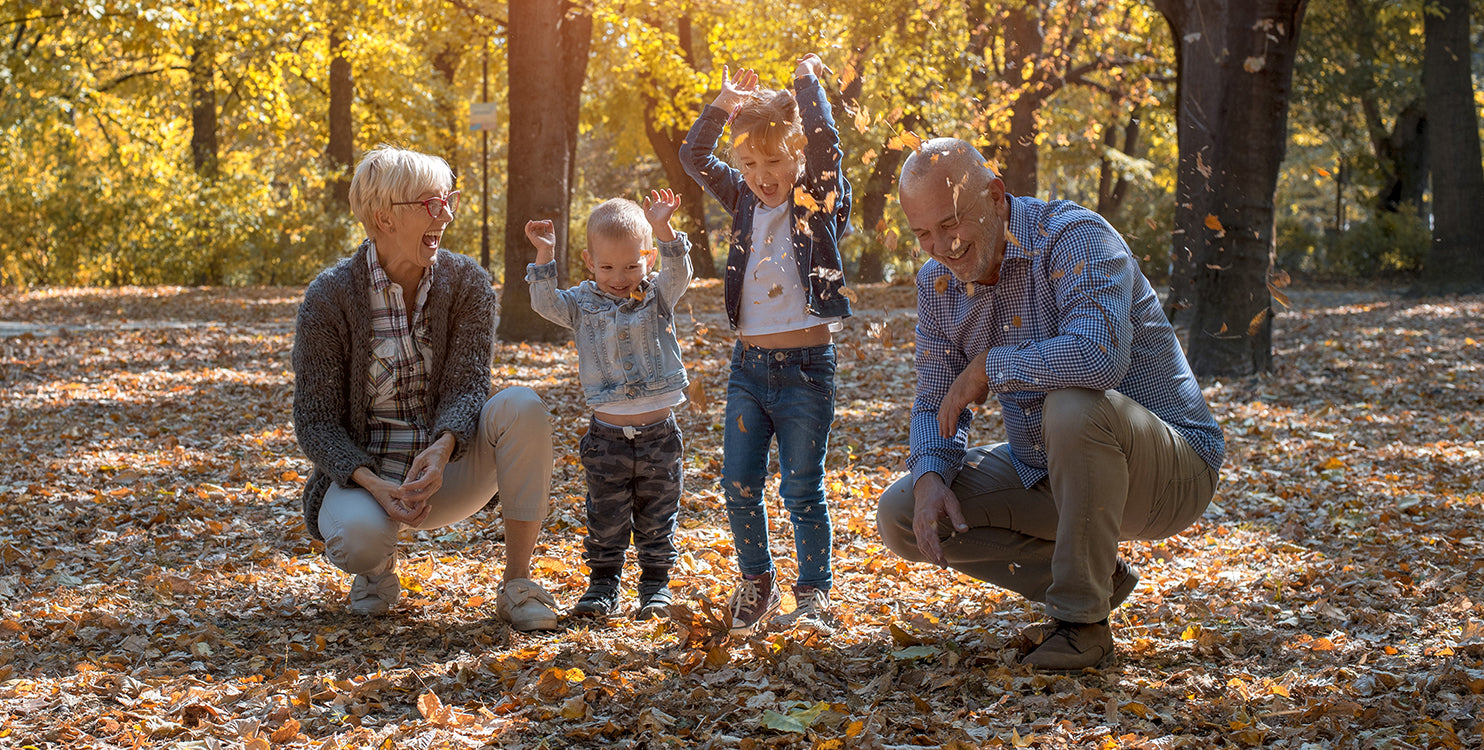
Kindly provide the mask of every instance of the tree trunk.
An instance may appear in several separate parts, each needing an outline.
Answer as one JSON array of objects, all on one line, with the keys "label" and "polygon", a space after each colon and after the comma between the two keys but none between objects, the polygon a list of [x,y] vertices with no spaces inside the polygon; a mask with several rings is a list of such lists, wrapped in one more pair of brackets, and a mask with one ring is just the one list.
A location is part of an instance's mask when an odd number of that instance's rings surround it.
[{"label": "tree trunk", "polygon": [[1397,117],[1391,133],[1386,136],[1384,149],[1377,149],[1377,157],[1388,170],[1388,180],[1377,200],[1377,209],[1394,213],[1408,209],[1425,220],[1426,213],[1423,203],[1430,169],[1427,132],[1428,122],[1420,100],[1408,104]]},{"label": "tree trunk", "polygon": [[1004,78],[1016,94],[1011,111],[1006,165],[1001,176],[1007,190],[1011,195],[1035,197],[1037,190],[1039,120],[1038,110],[1046,98],[1039,66],[1033,68],[1029,76],[1025,75],[1027,62],[1040,62],[1043,51],[1044,36],[1041,24],[1039,0],[1024,0],[1007,8],[1005,29],[1006,51]]},{"label": "tree trunk", "polygon": [[191,146],[193,165],[198,175],[207,180],[214,180],[217,176],[219,159],[217,98],[214,78],[215,66],[215,44],[211,38],[204,36],[198,38],[191,54],[190,65],[192,127]]},{"label": "tree trunk", "polygon": [[1174,322],[1189,331],[1187,355],[1197,376],[1239,376],[1268,371],[1272,365],[1271,330],[1273,309],[1267,284],[1274,257],[1274,205],[1277,177],[1286,146],[1287,107],[1299,28],[1307,0],[1154,0],[1176,39],[1179,71],[1177,113],[1179,152],[1176,223],[1168,310]]},{"label": "tree trunk", "polygon": [[1433,210],[1433,242],[1424,269],[1420,291],[1440,293],[1471,292],[1484,289],[1484,189],[1484,171],[1471,76],[1469,0],[1440,0],[1438,12],[1424,12],[1425,45],[1423,79],[1426,100],[1428,151],[1437,158],[1432,160]]},{"label": "tree trunk", "polygon": [[[550,219],[555,227],[559,278],[564,281],[570,219],[570,179],[573,171],[577,101],[586,65],[587,43],[579,29],[592,23],[590,17],[571,14],[568,0],[529,0],[510,4],[507,40],[509,92],[508,180],[504,260],[505,267],[498,335],[508,341],[565,340],[567,331],[547,321],[531,310],[525,266],[534,260],[535,251],[524,235],[524,224],[531,219]],[[579,64],[583,70],[575,73],[570,69]]]},{"label": "tree trunk", "polygon": [[[654,114],[660,102],[653,94],[645,93],[645,127],[646,135],[665,173],[669,187],[681,197],[684,214],[688,220],[682,227],[688,233],[691,244],[690,254],[694,275],[699,278],[717,278],[717,272],[705,216],[704,189],[686,174],[679,157],[679,150],[688,131],[677,127],[658,127],[659,118]],[[693,69],[697,69],[693,48],[693,28],[689,15],[683,15],[678,19],[677,38],[681,53]],[[648,79],[642,89],[647,92],[659,91],[658,83]],[[672,90],[663,94],[673,100],[677,94]],[[650,22],[658,27],[663,21],[657,18]]]},{"label": "tree trunk", "polygon": [[[1101,160],[1097,212],[1112,223],[1127,197],[1129,183],[1125,174],[1121,172],[1116,173],[1111,159],[1105,157]],[[1120,151],[1130,158],[1138,158],[1140,147],[1140,123],[1139,110],[1136,106],[1129,115],[1128,120],[1123,129],[1123,144]],[[1105,149],[1110,150],[1116,148],[1117,130],[1110,127],[1105,129],[1103,144]]]},{"label": "tree trunk", "polygon": [[347,39],[342,11],[331,11],[337,14],[329,30],[329,46],[331,58],[329,69],[329,93],[327,158],[333,177],[332,188],[329,198],[332,210],[343,211],[348,209],[349,186],[353,172],[354,148],[354,126],[352,112],[354,89],[351,64],[346,55]]},{"label": "tree trunk", "polygon": [[[895,189],[900,168],[907,155],[906,149],[890,149],[883,143],[861,195],[860,206],[862,227],[868,239],[861,254],[855,276],[855,281],[866,283],[883,281],[885,277],[886,246],[883,240],[884,219],[889,196]],[[914,113],[903,118],[901,124],[902,130],[912,130],[917,126],[918,118]],[[899,241],[916,242],[910,237]]]}]

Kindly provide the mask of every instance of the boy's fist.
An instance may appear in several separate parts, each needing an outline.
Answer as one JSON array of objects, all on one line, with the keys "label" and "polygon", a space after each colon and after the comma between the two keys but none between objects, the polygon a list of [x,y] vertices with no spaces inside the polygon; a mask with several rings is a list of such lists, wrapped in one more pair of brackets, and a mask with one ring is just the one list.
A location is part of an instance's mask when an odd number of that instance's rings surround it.
[{"label": "boy's fist", "polygon": [[532,220],[527,222],[524,229],[526,236],[537,250],[536,265],[542,265],[553,260],[556,240],[554,226],[551,220]]}]

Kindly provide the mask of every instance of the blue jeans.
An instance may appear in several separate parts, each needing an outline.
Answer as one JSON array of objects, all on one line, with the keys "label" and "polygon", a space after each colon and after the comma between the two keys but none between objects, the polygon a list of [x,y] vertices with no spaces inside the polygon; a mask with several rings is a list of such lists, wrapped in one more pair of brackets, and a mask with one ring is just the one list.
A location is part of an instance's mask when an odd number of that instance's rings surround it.
[{"label": "blue jeans", "polygon": [[768,541],[768,519],[763,497],[767,477],[768,453],[776,434],[781,472],[780,495],[793,524],[800,585],[827,590],[831,587],[831,522],[824,492],[824,464],[830,427],[834,417],[834,379],[836,364],[833,345],[785,349],[763,349],[738,342],[734,349],[727,394],[722,479],[726,507],[742,574],[764,574],[773,568]]}]

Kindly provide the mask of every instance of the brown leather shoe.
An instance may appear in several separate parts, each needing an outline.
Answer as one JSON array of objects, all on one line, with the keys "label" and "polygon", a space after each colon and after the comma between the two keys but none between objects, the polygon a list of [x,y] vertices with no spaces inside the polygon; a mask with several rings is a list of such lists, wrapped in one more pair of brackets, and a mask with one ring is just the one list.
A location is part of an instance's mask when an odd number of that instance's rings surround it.
[{"label": "brown leather shoe", "polygon": [[1110,625],[1106,621],[1086,624],[1057,621],[1056,627],[1041,644],[1021,659],[1021,663],[1040,669],[1051,670],[1077,670],[1096,666],[1114,651]]},{"label": "brown leather shoe", "polygon": [[[1110,611],[1116,609],[1125,602],[1140,581],[1140,577],[1131,565],[1120,557],[1116,562],[1115,570],[1112,577],[1112,592],[1110,596]],[[1055,619],[1026,626],[1009,644],[1025,654],[1042,643],[1056,629],[1057,623]]]}]

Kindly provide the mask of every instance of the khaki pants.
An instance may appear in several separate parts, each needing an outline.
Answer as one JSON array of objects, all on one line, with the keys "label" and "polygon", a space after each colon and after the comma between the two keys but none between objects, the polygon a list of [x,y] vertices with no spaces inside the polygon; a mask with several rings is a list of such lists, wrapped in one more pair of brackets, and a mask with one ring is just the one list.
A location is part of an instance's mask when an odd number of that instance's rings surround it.
[{"label": "khaki pants", "polygon": [[[1048,615],[1068,622],[1096,622],[1107,616],[1119,540],[1168,538],[1186,528],[1204,512],[1214,493],[1217,474],[1174,429],[1133,400],[1115,391],[1065,389],[1048,392],[1042,416],[1050,476],[1026,489],[1010,461],[1010,446],[1004,443],[970,449],[960,472],[950,488],[958,498],[970,530],[956,534],[946,518],[938,526],[949,567],[1045,603]],[[923,561],[911,524],[915,505],[911,475],[896,481],[878,500],[878,527],[886,545],[905,559]]]},{"label": "khaki pants", "polygon": [[[451,525],[484,508],[499,491],[504,519],[519,521],[542,521],[548,513],[553,458],[550,421],[544,404],[534,391],[521,386],[500,390],[483,405],[475,437],[460,460],[446,465],[442,487],[428,500],[433,509],[417,528],[430,529]],[[319,525],[326,542],[326,557],[337,567],[352,574],[377,574],[391,569],[402,524],[389,518],[371,494],[360,487],[343,488],[332,482],[320,510]]]}]

